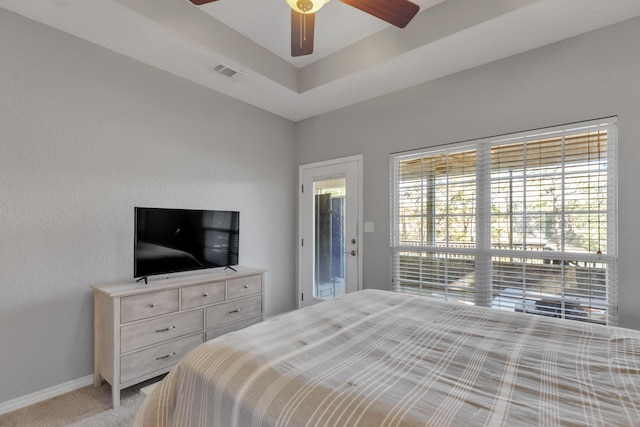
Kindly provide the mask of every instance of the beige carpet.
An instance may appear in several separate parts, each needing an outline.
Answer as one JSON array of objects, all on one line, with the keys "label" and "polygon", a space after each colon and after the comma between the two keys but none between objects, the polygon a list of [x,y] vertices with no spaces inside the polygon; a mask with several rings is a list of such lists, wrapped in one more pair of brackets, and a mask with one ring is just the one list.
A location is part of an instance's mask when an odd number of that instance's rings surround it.
[{"label": "beige carpet", "polygon": [[121,406],[117,409],[111,409],[111,386],[105,382],[101,387],[96,388],[91,385],[65,394],[0,416],[0,426],[23,427],[41,427],[70,426],[79,427],[118,426],[130,426],[140,405],[144,398],[139,392],[141,388],[157,381],[163,377],[158,377],[121,391]]}]

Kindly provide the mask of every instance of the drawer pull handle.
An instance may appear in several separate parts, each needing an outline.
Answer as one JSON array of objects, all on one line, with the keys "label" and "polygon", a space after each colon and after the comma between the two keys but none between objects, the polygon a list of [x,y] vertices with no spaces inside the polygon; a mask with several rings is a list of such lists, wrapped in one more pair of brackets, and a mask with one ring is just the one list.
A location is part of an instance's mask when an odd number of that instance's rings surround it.
[{"label": "drawer pull handle", "polygon": [[240,308],[230,311],[229,310],[229,314],[235,313],[243,311],[243,307],[240,307]]},{"label": "drawer pull handle", "polygon": [[154,308],[156,305],[156,303],[150,303],[149,306],[150,308]]},{"label": "drawer pull handle", "polygon": [[249,285],[244,285],[244,288],[247,289],[249,288]]},{"label": "drawer pull handle", "polygon": [[203,297],[208,297],[209,295],[209,294],[205,292],[203,295]]},{"label": "drawer pull handle", "polygon": [[174,325],[171,326],[166,328],[156,330],[156,333],[169,331],[176,328],[176,326]]},{"label": "drawer pull handle", "polygon": [[159,360],[168,358],[172,356],[176,355],[176,352],[172,352],[168,354],[163,356],[156,357],[156,360]]}]

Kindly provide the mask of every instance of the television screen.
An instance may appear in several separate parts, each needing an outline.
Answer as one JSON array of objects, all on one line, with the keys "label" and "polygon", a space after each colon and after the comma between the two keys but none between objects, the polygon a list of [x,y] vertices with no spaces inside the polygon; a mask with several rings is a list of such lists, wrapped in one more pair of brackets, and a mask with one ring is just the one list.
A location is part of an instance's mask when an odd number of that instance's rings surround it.
[{"label": "television screen", "polygon": [[140,277],[177,272],[238,265],[239,237],[239,211],[195,210],[135,207],[135,218],[134,277]]}]

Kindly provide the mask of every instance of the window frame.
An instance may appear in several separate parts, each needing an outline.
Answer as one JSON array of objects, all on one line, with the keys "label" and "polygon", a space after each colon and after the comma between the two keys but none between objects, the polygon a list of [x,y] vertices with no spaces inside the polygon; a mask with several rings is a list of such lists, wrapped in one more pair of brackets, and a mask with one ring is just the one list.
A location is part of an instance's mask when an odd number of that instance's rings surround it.
[{"label": "window frame", "polygon": [[[474,272],[473,301],[465,301],[477,305],[491,307],[495,297],[492,282],[492,259],[496,257],[523,258],[523,264],[532,259],[557,260],[564,266],[567,260],[604,264],[606,273],[605,282],[606,325],[618,325],[617,294],[617,140],[617,116],[599,119],[504,135],[418,149],[406,152],[390,154],[390,238],[391,260],[391,286],[393,291],[403,291],[402,286],[400,254],[411,252],[418,254],[440,254],[444,258],[458,256],[469,256],[474,258]],[[491,149],[497,146],[524,141],[532,141],[559,136],[564,137],[578,133],[596,130],[607,130],[606,169],[607,224],[606,252],[598,254],[561,251],[533,251],[522,249],[493,249],[491,239],[491,188],[492,178]],[[415,159],[422,159],[428,156],[457,153],[466,150],[475,150],[475,172],[476,178],[475,199],[475,247],[464,248],[426,244],[421,236],[420,245],[400,245],[400,163]],[[563,310],[561,317],[565,317],[571,300],[565,295],[558,297]],[[443,289],[444,298],[449,299],[446,283]],[[564,168],[559,176],[564,180],[567,174]],[[418,294],[424,296],[421,283]],[[419,214],[423,221],[429,214]],[[424,205],[424,198],[419,202]],[[561,267],[564,277],[564,267]]]}]

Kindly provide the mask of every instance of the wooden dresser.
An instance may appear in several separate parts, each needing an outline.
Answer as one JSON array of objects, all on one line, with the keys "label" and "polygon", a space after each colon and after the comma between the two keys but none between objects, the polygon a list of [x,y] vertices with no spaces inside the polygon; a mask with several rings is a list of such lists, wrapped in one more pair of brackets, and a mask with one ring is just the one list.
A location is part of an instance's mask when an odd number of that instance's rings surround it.
[{"label": "wooden dresser", "polygon": [[120,390],[167,372],[189,351],[198,345],[225,333],[240,329],[264,320],[264,270],[244,267],[236,267],[237,272],[229,270],[150,281],[148,285],[129,283],[114,283],[92,286],[94,290],[94,385],[99,387],[103,378],[112,386],[112,401],[114,409],[120,405]]}]

